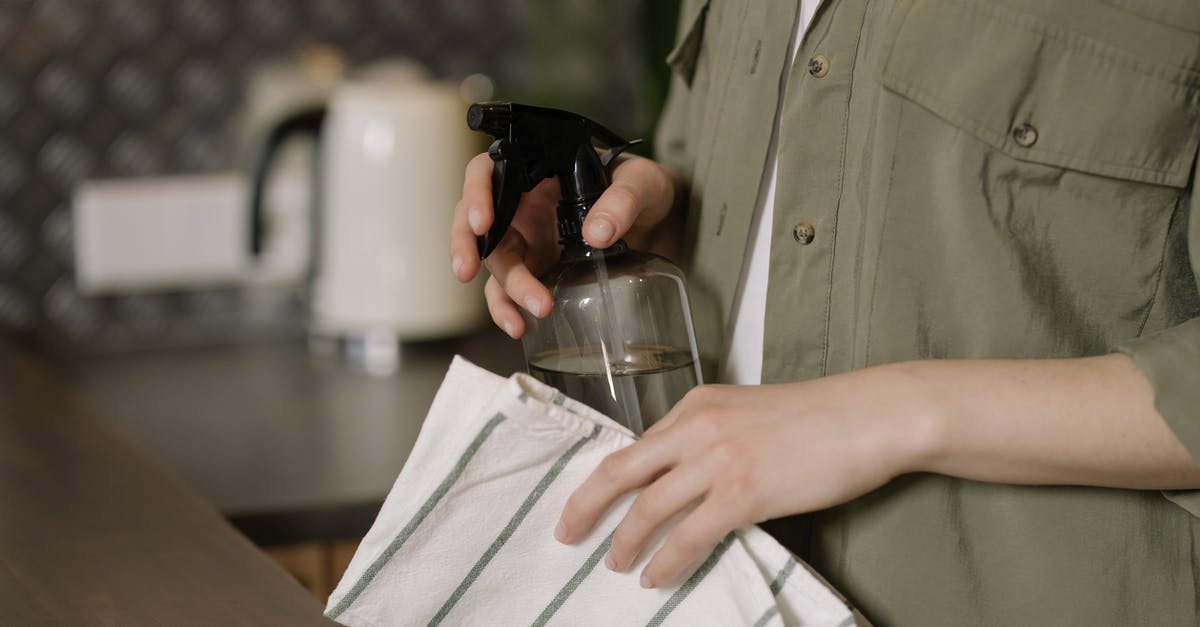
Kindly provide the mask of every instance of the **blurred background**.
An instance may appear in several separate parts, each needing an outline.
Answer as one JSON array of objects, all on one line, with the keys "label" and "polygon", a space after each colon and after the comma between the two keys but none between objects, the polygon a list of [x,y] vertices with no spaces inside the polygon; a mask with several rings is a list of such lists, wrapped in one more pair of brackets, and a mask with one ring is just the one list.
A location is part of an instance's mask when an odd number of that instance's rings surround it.
[{"label": "blurred background", "polygon": [[[303,332],[306,305],[303,286],[307,232],[279,245],[273,280],[252,280],[249,260],[219,257],[248,221],[246,209],[219,205],[245,182],[198,178],[175,190],[154,183],[167,175],[246,174],[267,126],[355,69],[384,60],[404,59],[423,68],[430,80],[464,85],[465,94],[566,108],[594,117],[627,137],[649,137],[667,79],[663,59],[673,31],[676,2],[554,0],[101,0],[8,0],[0,3],[0,323],[12,331],[49,336],[84,351],[202,343]],[[125,252],[148,241],[167,241],[179,233],[157,233],[146,211],[181,226],[211,215],[209,240],[190,242],[198,268],[188,268],[188,258],[160,259],[149,250],[142,260],[122,257],[117,270],[107,267],[112,248]],[[276,193],[281,215],[305,216],[307,185],[284,177]],[[72,200],[92,181],[134,183],[126,187],[101,186],[101,199],[81,217]],[[81,282],[79,272],[99,274]],[[444,255],[429,262],[445,266]]]},{"label": "blurred background", "polygon": [[[458,353],[504,376],[524,367],[520,346],[489,326],[478,285],[460,286],[451,277],[446,246],[450,215],[461,188],[463,165],[489,141],[465,128],[465,111],[471,100],[493,99],[569,109],[601,122],[628,139],[645,137],[644,155],[665,93],[678,0],[2,0],[0,6],[0,355],[8,365],[46,361],[71,404],[118,433],[272,555],[321,599],[329,593],[390,489],[452,356]],[[29,453],[59,460],[80,478],[103,472],[78,456],[60,453],[57,433],[44,436]],[[0,420],[37,422],[38,403],[0,406]],[[259,219],[252,210],[257,181],[263,183]]]}]

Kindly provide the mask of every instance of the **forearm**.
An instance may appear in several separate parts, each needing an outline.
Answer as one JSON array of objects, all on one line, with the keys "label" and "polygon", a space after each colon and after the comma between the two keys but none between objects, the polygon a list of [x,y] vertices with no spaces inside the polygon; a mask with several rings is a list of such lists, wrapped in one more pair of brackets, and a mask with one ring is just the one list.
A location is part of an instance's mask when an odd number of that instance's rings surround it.
[{"label": "forearm", "polygon": [[[1156,411],[1149,383],[1125,356],[1117,355],[1083,359],[1024,361],[922,361],[885,365],[797,383],[756,386],[700,386],[691,391],[638,441],[607,458],[567,502],[555,537],[567,543],[582,539],[619,496],[635,488],[644,488],[611,538],[610,568],[625,570],[658,528],[674,523],[666,542],[643,571],[645,586],[670,581],[732,529],[754,522],[829,508],[856,499],[906,472],[931,472],[996,483],[1089,485],[1142,489],[1200,489],[1200,469]],[[697,507],[675,524],[671,519],[698,501]]]},{"label": "forearm", "polygon": [[1127,357],[1115,354],[1101,357],[1053,360],[963,361],[922,361],[885,366],[875,369],[883,384],[894,386],[905,418],[911,421],[911,443],[902,471],[926,471],[984,481],[1025,484],[1068,484],[1143,489],[1200,489],[1200,468],[1156,411],[1151,386]]}]

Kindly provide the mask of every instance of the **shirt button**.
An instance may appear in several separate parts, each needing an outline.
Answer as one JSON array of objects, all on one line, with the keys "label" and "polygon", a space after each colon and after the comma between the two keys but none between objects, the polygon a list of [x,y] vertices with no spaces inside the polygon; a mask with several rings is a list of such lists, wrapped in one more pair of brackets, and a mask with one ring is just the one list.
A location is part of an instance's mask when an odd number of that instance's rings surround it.
[{"label": "shirt button", "polygon": [[1017,145],[1027,148],[1035,144],[1038,138],[1038,131],[1034,126],[1028,123],[1023,123],[1013,128],[1012,132],[1012,136]]},{"label": "shirt button", "polygon": [[795,240],[802,245],[808,245],[815,239],[815,228],[810,224],[802,222],[795,225],[793,228],[792,234]]},{"label": "shirt button", "polygon": [[830,67],[830,61],[824,54],[817,54],[808,60],[807,68],[808,72],[814,77],[821,78],[828,74]]}]

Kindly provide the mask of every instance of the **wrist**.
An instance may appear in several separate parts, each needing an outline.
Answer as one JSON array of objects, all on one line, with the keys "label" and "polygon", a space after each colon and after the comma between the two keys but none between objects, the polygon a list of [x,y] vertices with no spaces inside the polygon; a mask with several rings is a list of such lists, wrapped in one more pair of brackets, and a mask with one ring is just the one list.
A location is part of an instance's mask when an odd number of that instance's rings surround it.
[{"label": "wrist", "polygon": [[944,408],[936,386],[931,384],[929,364],[923,362],[901,362],[875,368],[887,407],[879,413],[889,422],[887,448],[891,453],[890,465],[896,475],[917,472],[937,472],[938,462],[945,449],[947,433]]}]

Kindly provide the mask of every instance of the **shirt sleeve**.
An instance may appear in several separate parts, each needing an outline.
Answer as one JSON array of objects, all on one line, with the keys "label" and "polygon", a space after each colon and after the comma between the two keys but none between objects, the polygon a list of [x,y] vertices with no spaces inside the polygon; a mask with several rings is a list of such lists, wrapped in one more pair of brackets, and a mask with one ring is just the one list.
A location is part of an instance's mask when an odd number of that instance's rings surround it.
[{"label": "shirt sleeve", "polygon": [[[1126,342],[1118,346],[1119,351],[1129,356],[1152,385],[1156,407],[1176,436],[1196,461],[1200,464],[1200,316],[1156,333]],[[1192,275],[1192,285],[1179,285],[1174,288],[1200,290],[1200,196],[1189,190],[1187,247]],[[1200,518],[1200,490],[1166,491],[1165,496]],[[1200,173],[1200,161],[1193,176],[1193,182]]]},{"label": "shirt sleeve", "polygon": [[[1130,356],[1153,386],[1156,408],[1196,461],[1200,464],[1200,318],[1196,318],[1153,335],[1135,340],[1123,345],[1118,349]],[[1197,243],[1197,234],[1194,227],[1191,242],[1194,250]],[[1200,221],[1200,216],[1193,210],[1193,225]]]}]

